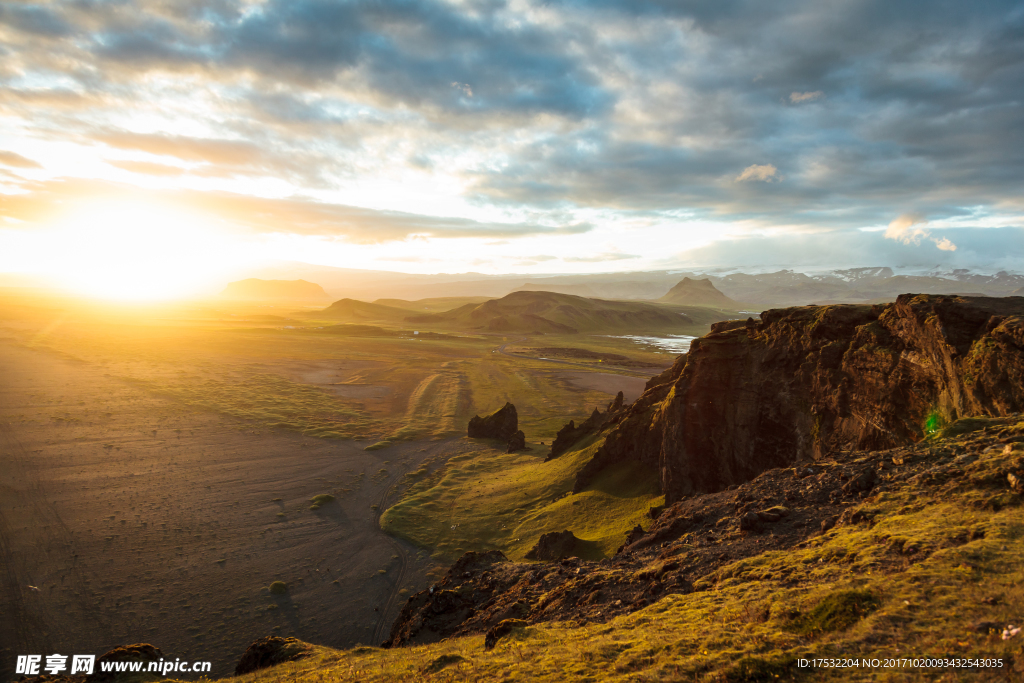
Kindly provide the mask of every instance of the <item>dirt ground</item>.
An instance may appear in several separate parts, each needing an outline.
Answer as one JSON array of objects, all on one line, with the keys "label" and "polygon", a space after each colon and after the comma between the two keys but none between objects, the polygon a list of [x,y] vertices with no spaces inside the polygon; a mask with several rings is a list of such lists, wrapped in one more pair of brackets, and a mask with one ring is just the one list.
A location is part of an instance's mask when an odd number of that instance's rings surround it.
[{"label": "dirt ground", "polygon": [[629,403],[634,401],[642,395],[646,384],[649,378],[607,373],[581,371],[571,372],[557,373],[566,379],[570,385],[583,390],[590,390],[603,392],[613,396],[619,391],[623,392],[625,401]]},{"label": "dirt ground", "polygon": [[[0,675],[10,680],[17,654],[100,654],[117,645],[143,641],[158,645],[168,657],[213,661],[213,677],[228,675],[250,641],[272,633],[335,646],[379,643],[404,600],[397,589],[415,592],[427,584],[428,554],[379,532],[377,514],[400,496],[395,484],[424,460],[444,461],[446,450],[465,450],[465,439],[399,443],[378,451],[365,451],[366,442],[318,439],[253,425],[163,399],[106,373],[102,367],[19,345],[14,339],[0,337],[0,538]],[[276,579],[289,583],[288,594],[273,597],[266,588]],[[311,511],[310,498],[327,492],[337,499]]]}]

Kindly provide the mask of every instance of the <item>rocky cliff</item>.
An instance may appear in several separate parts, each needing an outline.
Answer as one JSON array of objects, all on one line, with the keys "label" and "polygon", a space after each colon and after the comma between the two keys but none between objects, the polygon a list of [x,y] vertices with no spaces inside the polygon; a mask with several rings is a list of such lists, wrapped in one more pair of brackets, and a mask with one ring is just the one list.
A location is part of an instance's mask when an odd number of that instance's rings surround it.
[{"label": "rocky cliff", "polygon": [[877,450],[916,442],[930,431],[965,415],[1007,415],[1024,409],[1024,299],[925,295],[902,295],[892,304],[812,306],[765,311],[760,322],[749,320],[717,324],[709,335],[694,341],[684,363],[656,379],[653,386],[618,418],[607,434],[605,443],[581,475],[591,479],[603,466],[624,459],[638,459],[658,467],[668,504],[692,493],[714,491],[754,478],[759,472],[850,450]]}]

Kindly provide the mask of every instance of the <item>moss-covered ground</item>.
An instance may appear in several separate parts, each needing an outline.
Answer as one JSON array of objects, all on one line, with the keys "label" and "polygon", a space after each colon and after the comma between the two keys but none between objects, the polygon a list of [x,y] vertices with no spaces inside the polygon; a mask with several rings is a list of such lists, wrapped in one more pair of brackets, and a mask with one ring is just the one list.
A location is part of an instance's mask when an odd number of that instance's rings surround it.
[{"label": "moss-covered ground", "polygon": [[[1021,496],[1006,487],[1006,471],[1020,465],[1024,450],[1013,442],[980,449],[960,467],[960,476],[939,481],[926,470],[855,504],[849,520],[786,551],[766,553],[724,565],[696,581],[693,593],[669,595],[643,609],[602,623],[552,622],[517,628],[490,651],[483,649],[483,634],[428,645],[385,650],[365,646],[341,652],[319,647],[314,657],[244,677],[241,681],[408,681],[747,681],[751,680],[1018,681],[1024,673],[1024,635],[1003,636],[1006,627],[1021,625],[1024,609],[1024,520],[1021,516]],[[454,487],[468,490],[469,460]],[[510,486],[515,477],[487,493],[500,501],[502,486]],[[930,447],[942,450],[945,436],[935,436]],[[825,659],[848,667],[827,667],[812,661]],[[957,444],[978,445],[967,437]],[[528,466],[509,462],[506,469]]]},{"label": "moss-covered ground", "polygon": [[585,491],[570,497],[576,473],[591,459],[600,442],[591,437],[576,449],[548,462],[543,462],[547,449],[537,446],[534,450],[510,454],[497,449],[450,458],[446,468],[435,477],[415,483],[403,500],[383,514],[382,527],[389,533],[431,549],[438,559],[449,563],[467,551],[501,550],[511,559],[521,559],[544,533],[569,529],[584,542],[580,557],[598,559],[612,555],[630,529],[644,519],[649,508],[664,501],[656,492],[656,473],[626,463],[603,472]]}]

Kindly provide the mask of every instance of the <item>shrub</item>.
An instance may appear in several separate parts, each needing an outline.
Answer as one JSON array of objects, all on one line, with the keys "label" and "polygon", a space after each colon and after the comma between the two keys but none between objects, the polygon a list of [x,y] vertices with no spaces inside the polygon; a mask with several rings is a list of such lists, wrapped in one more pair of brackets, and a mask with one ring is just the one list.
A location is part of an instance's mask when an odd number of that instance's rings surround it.
[{"label": "shrub", "polygon": [[830,593],[808,613],[797,616],[792,623],[792,630],[805,635],[842,630],[852,625],[879,606],[879,600],[871,593],[866,591],[849,590]]}]

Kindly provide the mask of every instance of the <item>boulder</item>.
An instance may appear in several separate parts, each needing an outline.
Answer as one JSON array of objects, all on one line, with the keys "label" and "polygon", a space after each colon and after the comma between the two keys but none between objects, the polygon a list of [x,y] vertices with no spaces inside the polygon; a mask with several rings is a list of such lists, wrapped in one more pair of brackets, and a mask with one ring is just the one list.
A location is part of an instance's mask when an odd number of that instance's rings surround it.
[{"label": "boulder", "polygon": [[483,417],[475,416],[469,421],[467,433],[470,438],[486,438],[499,439],[506,442],[518,431],[518,419],[516,407],[507,401],[504,406],[493,413]]},{"label": "boulder", "polygon": [[616,550],[616,554],[621,553],[627,546],[631,545],[643,537],[646,533],[646,532],[639,523],[627,534],[624,544]]},{"label": "boulder", "polygon": [[574,556],[578,539],[571,531],[565,530],[561,532],[552,532],[542,535],[535,546],[524,556],[528,559],[546,561],[554,561],[569,557]]},{"label": "boulder", "polygon": [[147,643],[138,643],[117,647],[99,656],[94,664],[94,673],[86,678],[90,681],[96,683],[114,682],[120,678],[138,678],[139,674],[125,673],[103,672],[103,664],[110,662],[144,662],[143,669],[148,668],[148,662],[157,662],[165,658],[160,648]]},{"label": "boulder", "polygon": [[747,512],[739,518],[741,532],[742,531],[759,531],[761,528],[761,517],[755,512]]},{"label": "boulder", "polygon": [[507,453],[512,453],[524,450],[527,450],[525,435],[522,430],[517,430],[508,441]]},{"label": "boulder", "polygon": [[587,435],[601,431],[604,427],[613,422],[624,410],[624,394],[620,391],[609,405],[604,413],[595,408],[590,416],[577,427],[572,419],[560,429],[552,443],[550,454],[545,461],[552,460],[565,452],[577,442]]},{"label": "boulder", "polygon": [[276,636],[267,636],[252,643],[241,657],[235,669],[235,675],[237,676],[285,662],[297,660],[309,655],[312,651],[311,646],[295,638],[284,638]]},{"label": "boulder", "polygon": [[501,638],[510,634],[514,629],[523,628],[529,625],[526,621],[515,619],[507,619],[502,621],[488,631],[485,635],[485,641],[484,646],[485,650],[491,650]]}]

